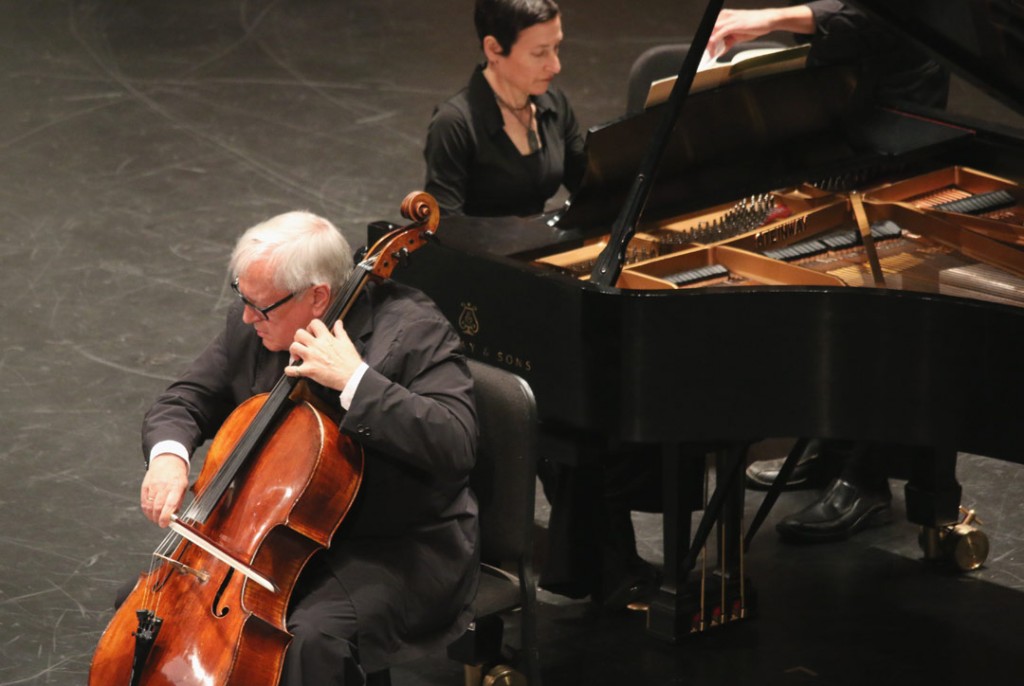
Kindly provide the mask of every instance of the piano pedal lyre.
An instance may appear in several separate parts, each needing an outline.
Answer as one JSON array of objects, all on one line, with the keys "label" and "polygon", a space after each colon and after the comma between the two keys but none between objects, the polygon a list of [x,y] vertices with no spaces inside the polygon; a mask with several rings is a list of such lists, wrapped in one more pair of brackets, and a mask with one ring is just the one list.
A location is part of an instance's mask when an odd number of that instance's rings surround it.
[{"label": "piano pedal lyre", "polygon": [[[753,617],[754,606],[749,579],[729,577],[723,579],[721,575],[716,573],[703,582],[694,583],[689,596],[694,601],[691,608],[689,634],[695,634]],[[700,593],[704,594],[702,603]]]},{"label": "piano pedal lyre", "polygon": [[944,563],[950,563],[961,572],[972,571],[981,567],[987,558],[989,550],[988,536],[978,528],[981,523],[973,509],[969,510],[961,506],[960,511],[963,517],[959,522],[939,527],[922,527],[918,539],[926,560]]}]

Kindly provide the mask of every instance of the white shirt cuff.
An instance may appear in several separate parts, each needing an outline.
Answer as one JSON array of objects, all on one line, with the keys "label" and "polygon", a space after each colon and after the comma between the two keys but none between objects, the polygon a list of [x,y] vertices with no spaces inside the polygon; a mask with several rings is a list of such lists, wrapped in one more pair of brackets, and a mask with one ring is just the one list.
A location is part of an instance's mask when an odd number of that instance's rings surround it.
[{"label": "white shirt cuff", "polygon": [[362,362],[355,370],[341,393],[340,400],[341,407],[347,411],[350,407],[356,393],[359,384],[364,374],[367,370],[368,366],[366,362]]},{"label": "white shirt cuff", "polygon": [[188,452],[184,445],[174,440],[163,440],[154,445],[150,452],[149,459],[150,463],[157,455],[170,453],[177,456],[184,460],[187,466],[191,465]]}]

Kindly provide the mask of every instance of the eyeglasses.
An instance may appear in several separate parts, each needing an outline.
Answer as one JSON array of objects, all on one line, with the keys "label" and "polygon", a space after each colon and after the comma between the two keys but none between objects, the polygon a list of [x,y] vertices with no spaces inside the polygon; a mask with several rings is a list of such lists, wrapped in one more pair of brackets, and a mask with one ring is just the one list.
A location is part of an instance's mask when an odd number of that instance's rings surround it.
[{"label": "eyeglasses", "polygon": [[293,292],[276,302],[266,307],[260,308],[252,302],[240,291],[237,277],[231,285],[237,296],[243,305],[248,307],[258,314],[263,321],[269,320],[269,313],[275,309],[283,305],[293,298],[297,294]]}]

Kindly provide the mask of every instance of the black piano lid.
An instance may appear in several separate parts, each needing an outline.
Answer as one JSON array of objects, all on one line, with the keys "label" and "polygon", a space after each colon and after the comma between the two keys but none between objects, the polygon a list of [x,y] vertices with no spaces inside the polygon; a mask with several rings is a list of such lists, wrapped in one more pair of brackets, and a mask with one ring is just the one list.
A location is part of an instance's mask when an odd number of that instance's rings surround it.
[{"label": "black piano lid", "polygon": [[852,4],[868,14],[884,22],[916,43],[938,61],[946,65],[958,75],[1019,113],[1024,113],[1024,1],[1011,0],[852,0]]},{"label": "black piano lid", "polygon": [[[669,139],[641,221],[655,221],[693,210],[808,181],[816,181],[873,166],[895,158],[906,159],[971,135],[967,129],[872,106],[865,98],[853,68],[832,66],[803,69],[739,82],[689,95]],[[588,130],[586,142],[587,167],[583,181],[556,218],[558,228],[607,233],[627,194],[660,119],[664,104]]]},{"label": "black piano lid", "polygon": [[[972,134],[956,126],[877,109],[867,101],[853,69],[826,67],[779,74],[689,95],[671,137],[641,221],[652,221],[805,181],[834,176],[898,156],[908,160]],[[1024,114],[1024,1],[996,0],[853,0],[853,4],[903,33],[965,79]],[[661,115],[662,104],[641,114],[593,127],[587,131],[587,168],[583,183],[551,221],[560,228],[580,230],[587,234],[608,232],[626,196]]]}]

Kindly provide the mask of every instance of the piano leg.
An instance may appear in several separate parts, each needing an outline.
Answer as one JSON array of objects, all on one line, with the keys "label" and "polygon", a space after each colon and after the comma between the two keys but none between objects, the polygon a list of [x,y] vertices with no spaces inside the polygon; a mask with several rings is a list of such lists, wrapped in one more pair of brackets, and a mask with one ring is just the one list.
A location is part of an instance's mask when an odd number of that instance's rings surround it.
[{"label": "piano leg", "polygon": [[973,509],[969,510],[961,505],[962,489],[955,476],[956,454],[953,450],[935,451],[923,450],[912,459],[910,475],[905,490],[908,520],[922,526],[918,539],[926,560],[951,565],[961,572],[973,571],[983,565],[989,553],[988,536],[978,528],[981,523]]},{"label": "piano leg", "polygon": [[956,523],[960,518],[960,507],[962,488],[955,476],[957,454],[955,450],[943,449],[928,450],[924,449],[912,457],[910,476],[905,487],[905,496],[908,521],[925,527],[936,528]]},{"label": "piano leg", "polygon": [[[700,508],[700,494],[694,486],[702,483],[705,466],[705,451],[693,447],[674,455],[667,452],[663,457],[665,575],[663,585],[649,606],[647,626],[648,632],[665,641],[675,642],[681,637],[744,617],[753,595],[742,570],[742,520],[744,488],[742,473],[746,465],[747,444],[729,444],[716,452],[716,486],[691,540],[691,512]],[[714,563],[705,562],[695,579],[692,574],[713,527],[718,529],[717,555]]]}]

